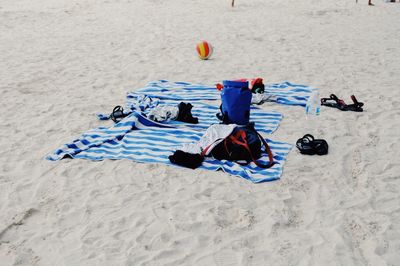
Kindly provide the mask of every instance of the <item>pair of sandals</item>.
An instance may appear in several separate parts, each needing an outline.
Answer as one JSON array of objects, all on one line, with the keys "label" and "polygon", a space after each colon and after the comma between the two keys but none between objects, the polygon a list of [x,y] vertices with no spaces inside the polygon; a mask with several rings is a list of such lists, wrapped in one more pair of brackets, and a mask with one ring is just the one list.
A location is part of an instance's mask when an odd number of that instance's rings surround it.
[{"label": "pair of sandals", "polygon": [[363,108],[364,103],[358,101],[354,95],[350,95],[353,102],[353,104],[346,104],[343,100],[338,98],[335,94],[331,94],[329,98],[322,98],[321,101],[321,105],[336,108],[342,111],[348,111],[363,112]]},{"label": "pair of sandals", "polygon": [[316,154],[319,155],[326,155],[328,152],[328,144],[325,140],[321,139],[315,139],[312,135],[308,134],[307,134],[302,137],[302,138],[298,139],[296,143],[296,147],[299,149],[301,154],[312,155]]},{"label": "pair of sandals", "polygon": [[[315,139],[311,134],[305,134],[302,138],[298,139],[295,146],[299,149],[301,154],[314,155],[314,154],[321,155],[326,155],[328,152],[328,144],[325,140],[321,139]],[[335,94],[331,94],[329,98],[321,98],[321,105],[336,108],[342,111],[348,111],[363,112],[364,103],[358,101],[354,95],[351,95],[351,98],[354,104],[346,104],[343,100],[338,98]]]}]

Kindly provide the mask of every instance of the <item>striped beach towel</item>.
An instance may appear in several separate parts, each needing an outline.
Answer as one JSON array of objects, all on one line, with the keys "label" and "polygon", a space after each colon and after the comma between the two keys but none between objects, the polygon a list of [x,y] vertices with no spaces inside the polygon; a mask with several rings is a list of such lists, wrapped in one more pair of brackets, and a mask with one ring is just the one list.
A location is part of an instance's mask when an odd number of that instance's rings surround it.
[{"label": "striped beach towel", "polygon": [[[205,132],[186,127],[178,127],[154,122],[137,112],[133,112],[132,114],[110,128],[99,128],[90,130],[77,139],[70,143],[64,145],[46,158],[52,160],[59,160],[65,158],[77,158],[93,160],[114,159],[127,159],[138,162],[149,163],[160,163],[172,165],[167,157],[184,144],[198,141]],[[220,161],[207,157],[200,168],[210,170],[222,170],[229,174],[241,177],[256,183],[275,180],[281,177],[284,161],[292,146],[291,144],[266,139],[274,155],[274,164],[272,168],[264,169],[257,167],[254,163],[244,166],[228,161]],[[268,155],[264,153],[260,160],[264,164],[268,162]]]},{"label": "striped beach towel", "polygon": [[[151,81],[144,87],[131,92],[127,94],[128,101],[133,98],[134,99],[140,94],[155,98],[162,100],[183,101],[188,101],[190,102],[202,100],[202,101],[209,100],[220,100],[220,92],[214,86],[210,86],[199,84],[195,84],[184,82],[172,82],[165,80]],[[286,81],[286,82],[265,85],[265,98],[271,101],[281,104],[289,105],[306,106],[307,100],[311,96],[312,92],[318,89],[303,85],[291,83]]]}]

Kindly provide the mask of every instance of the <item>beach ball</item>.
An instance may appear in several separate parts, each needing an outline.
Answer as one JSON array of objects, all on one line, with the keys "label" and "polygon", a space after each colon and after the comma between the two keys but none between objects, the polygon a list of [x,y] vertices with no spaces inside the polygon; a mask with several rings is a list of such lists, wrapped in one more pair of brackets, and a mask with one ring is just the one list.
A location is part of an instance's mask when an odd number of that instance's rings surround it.
[{"label": "beach ball", "polygon": [[212,46],[207,42],[205,41],[201,41],[203,42],[198,43],[196,47],[197,52],[200,59],[205,60],[209,58],[212,54],[213,50]]}]

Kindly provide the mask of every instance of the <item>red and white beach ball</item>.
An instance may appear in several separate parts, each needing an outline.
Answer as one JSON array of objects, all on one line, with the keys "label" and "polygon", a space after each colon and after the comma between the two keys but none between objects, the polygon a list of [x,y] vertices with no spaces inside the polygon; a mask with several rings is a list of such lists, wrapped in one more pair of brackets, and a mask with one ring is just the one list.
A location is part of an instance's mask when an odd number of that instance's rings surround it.
[{"label": "red and white beach ball", "polygon": [[205,60],[209,58],[212,54],[213,53],[213,49],[211,45],[207,42],[205,41],[201,41],[201,42],[197,44],[196,48],[198,55],[200,59]]}]

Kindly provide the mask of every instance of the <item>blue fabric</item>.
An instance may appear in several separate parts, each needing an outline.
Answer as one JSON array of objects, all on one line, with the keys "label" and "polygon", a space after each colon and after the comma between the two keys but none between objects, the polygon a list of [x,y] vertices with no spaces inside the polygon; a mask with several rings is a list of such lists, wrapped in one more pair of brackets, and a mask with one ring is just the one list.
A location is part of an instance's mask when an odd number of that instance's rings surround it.
[{"label": "blue fabric", "polygon": [[248,82],[223,81],[223,89],[221,93],[221,103],[222,101],[221,109],[223,117],[223,122],[227,124],[232,124],[245,125],[249,123],[250,107],[251,103],[252,93],[248,87]]},{"label": "blue fabric", "polygon": [[[80,138],[70,143],[66,144],[46,158],[50,160],[59,160],[67,157],[93,160],[114,159],[127,159],[138,162],[149,163],[161,163],[180,167],[170,163],[168,156],[184,144],[198,141],[204,132],[187,127],[176,128],[171,126],[154,122],[149,120],[138,112],[134,112],[110,128],[101,128],[90,130],[82,135]],[[200,168],[210,170],[222,170],[226,173],[244,178],[252,182],[257,183],[279,179],[282,173],[284,161],[292,145],[287,143],[274,141],[267,139],[273,154],[275,165],[268,169],[264,169],[257,167],[254,163],[244,166],[228,161],[220,161],[207,157]],[[268,155],[264,153],[259,162],[264,164],[268,163]]]}]

